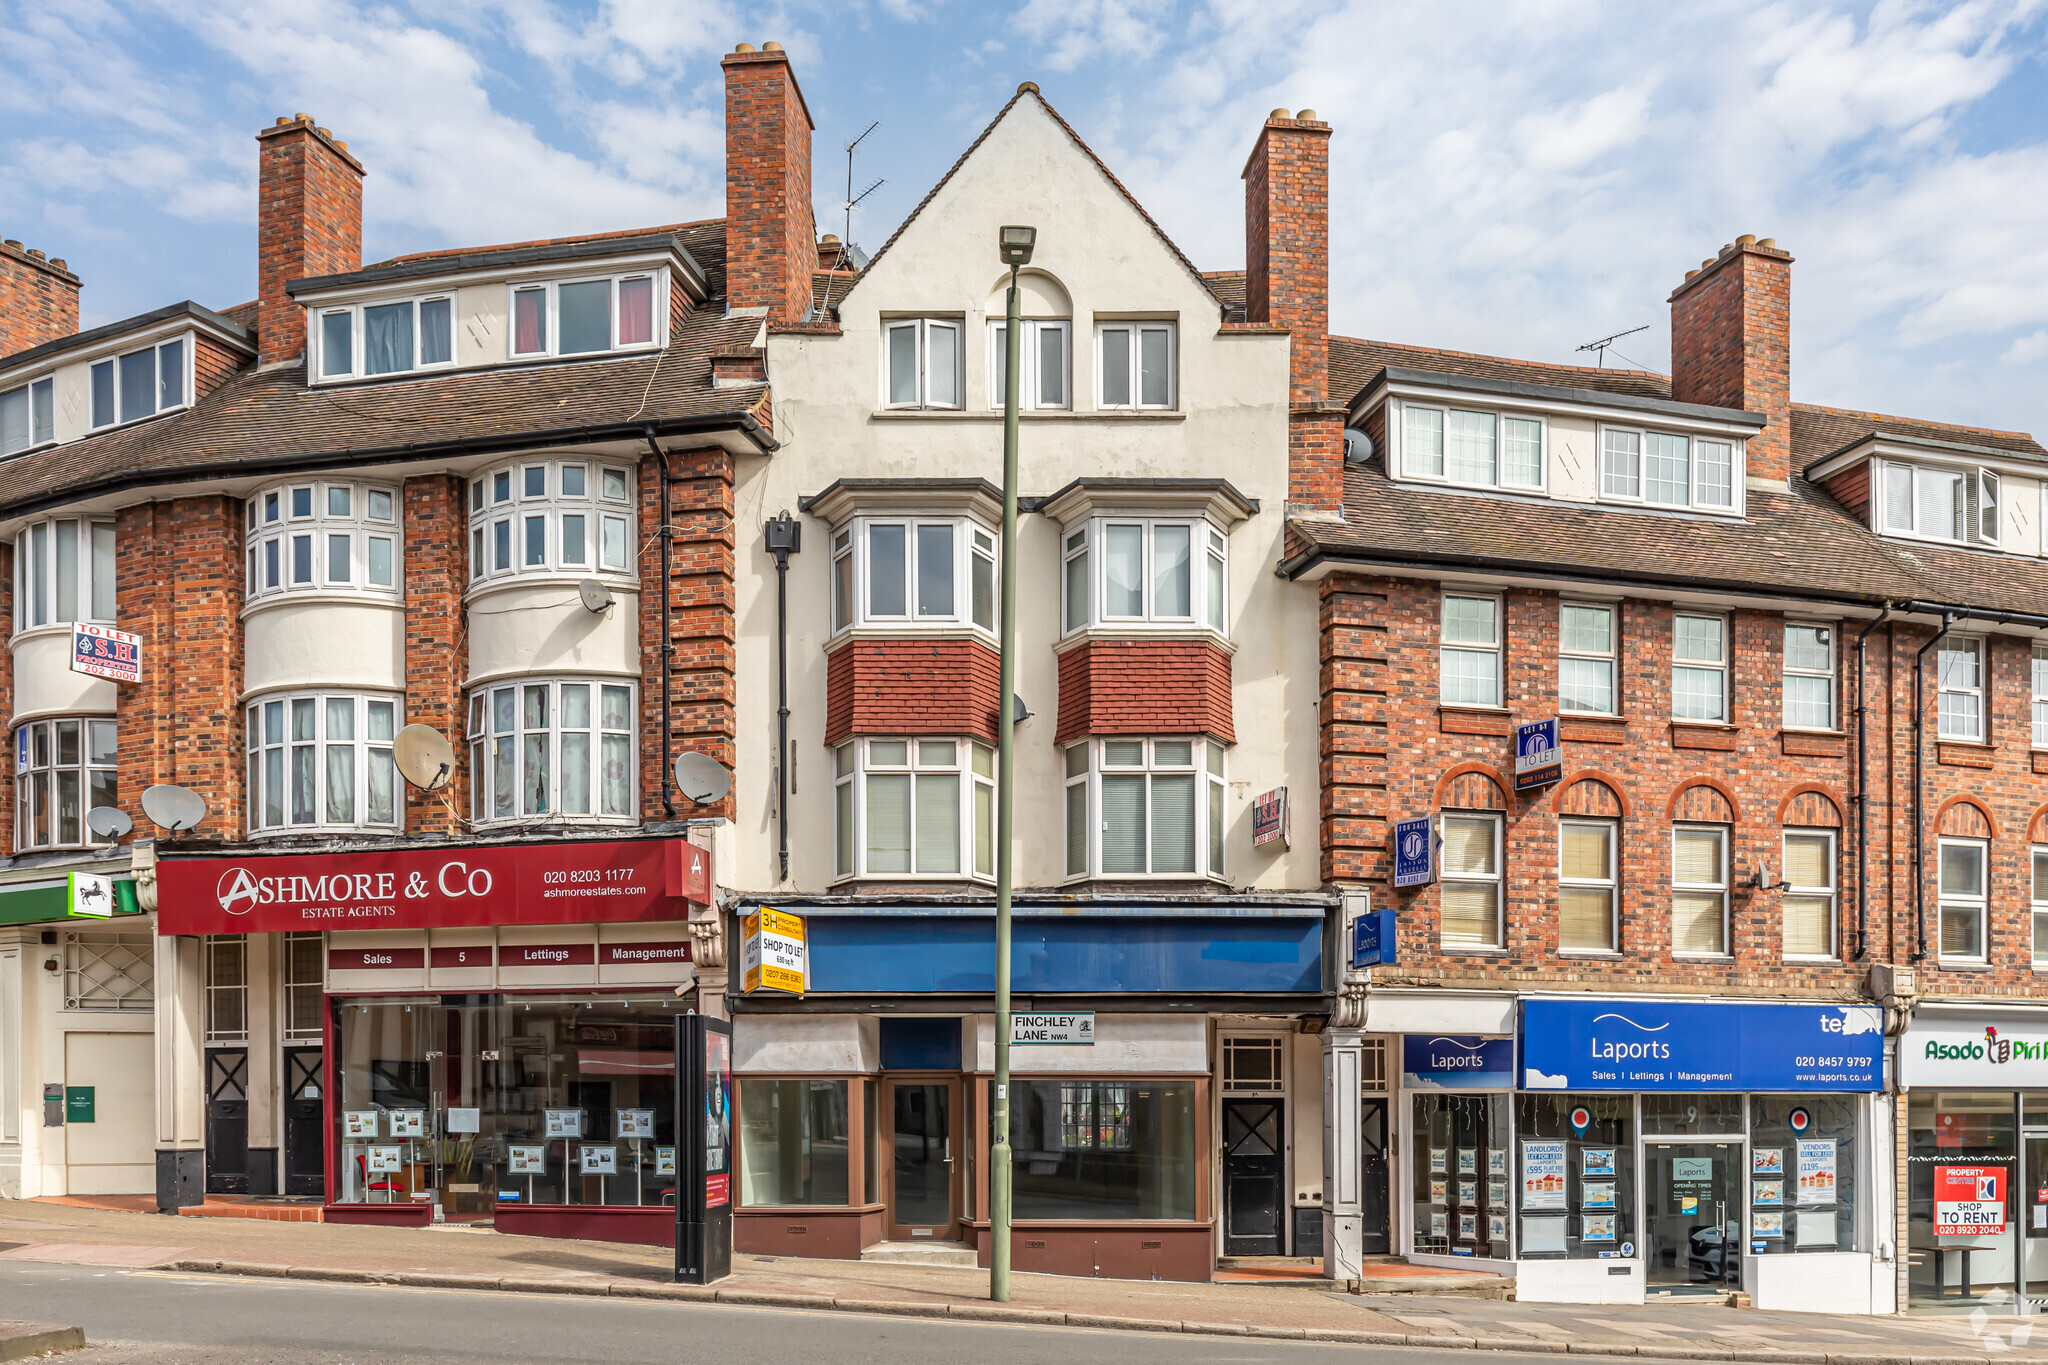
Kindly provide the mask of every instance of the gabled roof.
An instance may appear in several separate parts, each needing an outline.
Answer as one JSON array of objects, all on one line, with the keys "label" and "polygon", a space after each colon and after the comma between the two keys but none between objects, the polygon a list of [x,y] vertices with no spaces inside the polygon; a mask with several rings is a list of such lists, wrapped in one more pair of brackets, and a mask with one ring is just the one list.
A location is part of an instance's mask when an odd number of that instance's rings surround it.
[{"label": "gabled roof", "polygon": [[1020,85],[1014,95],[995,115],[886,241],[841,295],[849,292],[859,284],[975,153],[1018,103],[1028,96],[1060,127],[1106,180],[1140,217],[1198,285],[1222,302],[1212,286],[1212,281],[1200,272],[1101,159],[1043,97],[1035,83],[1027,81]]}]

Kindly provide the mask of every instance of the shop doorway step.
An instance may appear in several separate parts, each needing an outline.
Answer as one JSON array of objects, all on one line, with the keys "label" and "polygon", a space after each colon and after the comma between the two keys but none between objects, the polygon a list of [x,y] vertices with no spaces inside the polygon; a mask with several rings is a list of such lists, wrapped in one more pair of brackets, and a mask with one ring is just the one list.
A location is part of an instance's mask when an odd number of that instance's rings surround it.
[{"label": "shop doorway step", "polygon": [[1513,1298],[1514,1280],[1509,1276],[1444,1267],[1410,1264],[1402,1257],[1364,1257],[1359,1278],[1346,1282],[1342,1287],[1355,1295],[1429,1295],[1506,1300]]},{"label": "shop doorway step", "polygon": [[976,1267],[978,1259],[975,1247],[967,1243],[948,1241],[885,1241],[863,1248],[860,1257],[862,1261],[901,1265]]},{"label": "shop doorway step", "polygon": [[289,1222],[324,1222],[322,1202],[314,1199],[270,1198],[208,1195],[202,1204],[183,1207],[178,1210],[180,1216],[234,1218]]},{"label": "shop doorway step", "polygon": [[1213,1280],[1218,1283],[1241,1284],[1264,1284],[1299,1287],[1305,1284],[1328,1286],[1320,1257],[1248,1256],[1224,1256],[1218,1258]]}]

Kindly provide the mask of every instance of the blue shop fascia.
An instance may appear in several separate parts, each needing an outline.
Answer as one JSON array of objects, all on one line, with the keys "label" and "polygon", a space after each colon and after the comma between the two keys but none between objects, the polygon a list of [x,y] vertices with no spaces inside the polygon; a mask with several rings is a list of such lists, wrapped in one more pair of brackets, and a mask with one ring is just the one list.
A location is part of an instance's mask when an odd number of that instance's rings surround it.
[{"label": "blue shop fascia", "polygon": [[1409,1033],[1402,1037],[1396,1208],[1397,1247],[1419,1263],[1484,1266],[1515,1277],[1521,1301],[1639,1302],[1647,1297],[1746,1294],[1755,1306],[1866,1313],[1894,1312],[1897,1280],[1892,1146],[1883,1010],[1869,1004],[1526,994],[1512,1001],[1511,1036]]},{"label": "blue shop fascia", "polygon": [[[1335,897],[1320,894],[1079,897],[1019,894],[1013,914],[1010,992],[1022,1030],[1012,1054],[1011,1123],[1018,1269],[1144,1278],[1209,1279],[1222,1245],[1221,1128],[1262,1120],[1249,1110],[1225,1116],[1219,1090],[1219,1027],[1259,1034],[1273,1060],[1271,1195],[1274,1251],[1286,1246],[1292,1147],[1319,1148],[1320,1131],[1302,1139],[1282,1087],[1319,1043],[1311,1033],[1328,1017]],[[803,918],[810,980],[803,995],[745,991],[736,969],[731,998],[739,1120],[735,1248],[770,1254],[853,1256],[879,1240],[951,1242],[987,1258],[991,1086],[995,1059],[995,909],[992,897],[810,897],[737,903],[740,916],[762,906]],[[1320,1093],[1318,1073],[1297,1083]]]}]

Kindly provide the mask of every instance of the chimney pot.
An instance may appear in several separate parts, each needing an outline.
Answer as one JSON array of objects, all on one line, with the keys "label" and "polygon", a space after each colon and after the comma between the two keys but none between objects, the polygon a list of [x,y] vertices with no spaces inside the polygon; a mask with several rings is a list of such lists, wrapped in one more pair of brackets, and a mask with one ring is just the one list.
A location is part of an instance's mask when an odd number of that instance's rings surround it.
[{"label": "chimney pot", "polygon": [[1018,85],[1016,94],[1021,96],[1026,93],[1039,93],[1039,87],[1035,82],[1026,80]]},{"label": "chimney pot", "polygon": [[295,120],[285,116],[278,116],[275,120],[274,126],[287,126]]},{"label": "chimney pot", "polygon": [[346,152],[348,149],[348,144],[344,141],[337,140],[333,143],[338,149]]},{"label": "chimney pot", "polygon": [[330,130],[324,127],[320,127],[315,130],[323,137],[331,141],[333,141],[333,136]]},{"label": "chimney pot", "polygon": [[62,258],[54,258],[48,263],[54,268],[68,271],[68,266],[66,260]]},{"label": "chimney pot", "polygon": [[1773,250],[1777,249],[1777,244],[1774,238],[1763,238],[1756,244],[1761,248]]},{"label": "chimney pot", "polygon": [[1714,257],[1702,261],[1700,269],[1703,271],[1711,268],[1715,263]]},{"label": "chimney pot", "polygon": [[1313,108],[1299,110],[1295,117],[1299,121],[1317,121],[1317,113]]},{"label": "chimney pot", "polygon": [[762,50],[765,52],[778,52],[783,51],[783,47],[779,42],[770,40],[764,43]]},{"label": "chimney pot", "polygon": [[40,261],[46,260],[46,253],[39,249],[29,248],[26,253],[30,258]]},{"label": "chimney pot", "polygon": [[745,42],[741,42],[734,48],[735,53],[754,53],[756,49],[753,44]]},{"label": "chimney pot", "polygon": [[835,246],[839,244],[839,239],[836,234],[826,233],[821,240],[821,244]]},{"label": "chimney pot", "polygon": [[311,114],[304,112],[297,112],[293,121],[304,124],[311,124],[315,121]]},{"label": "chimney pot", "polygon": [[1289,111],[1285,107],[1273,109],[1269,116],[1272,119],[1283,120],[1288,120],[1291,116]]},{"label": "chimney pot", "polygon": [[18,250],[22,248],[22,242],[16,239],[4,239],[4,245]]},{"label": "chimney pot", "polygon": [[1684,278],[1688,282],[1696,278],[1700,273],[1699,269],[1687,270]]},{"label": "chimney pot", "polygon": [[1754,234],[1746,234],[1738,235],[1735,245],[1739,247],[1746,247],[1754,245],[1757,240]]}]

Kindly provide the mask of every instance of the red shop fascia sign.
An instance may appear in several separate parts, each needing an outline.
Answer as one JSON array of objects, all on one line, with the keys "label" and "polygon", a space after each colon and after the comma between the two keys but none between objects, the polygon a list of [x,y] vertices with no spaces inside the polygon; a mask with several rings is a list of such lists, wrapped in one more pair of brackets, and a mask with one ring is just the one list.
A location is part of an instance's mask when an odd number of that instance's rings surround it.
[{"label": "red shop fascia sign", "polygon": [[257,854],[226,858],[162,858],[158,864],[157,933],[180,935],[682,920],[711,898],[709,851],[677,838],[596,842],[562,842],[377,850],[343,854]]}]

